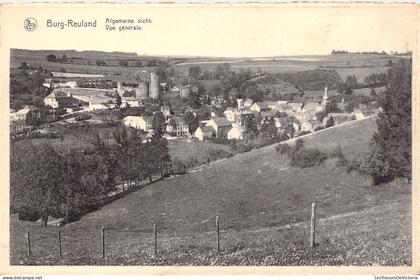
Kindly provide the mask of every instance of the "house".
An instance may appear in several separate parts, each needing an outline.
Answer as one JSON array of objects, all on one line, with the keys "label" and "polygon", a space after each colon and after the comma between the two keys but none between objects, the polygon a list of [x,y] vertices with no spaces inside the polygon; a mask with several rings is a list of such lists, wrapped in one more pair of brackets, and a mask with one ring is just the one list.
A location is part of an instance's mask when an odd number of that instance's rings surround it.
[{"label": "house", "polygon": [[214,131],[213,127],[209,126],[205,125],[207,126],[202,126],[197,128],[194,134],[195,137],[200,140],[203,141],[203,140],[212,138],[215,134],[215,129]]},{"label": "house", "polygon": [[10,135],[15,135],[30,132],[33,128],[33,126],[29,125],[26,124],[24,120],[14,120],[10,122]]},{"label": "house", "polygon": [[287,104],[278,104],[273,110],[273,111],[277,111],[281,113],[284,113],[290,115],[288,114],[292,114],[294,113],[292,109],[292,107]]},{"label": "house", "polygon": [[16,112],[12,112],[10,115],[11,122],[12,121],[25,121],[28,114],[33,112],[37,119],[39,119],[41,118],[41,114],[39,109],[37,107],[30,105],[28,105]]},{"label": "house", "polygon": [[288,103],[288,104],[291,108],[292,112],[297,113],[302,112],[302,111],[304,104],[299,102],[300,103]]},{"label": "house", "polygon": [[170,118],[166,127],[166,131],[171,134],[173,134],[179,137],[182,136],[190,136],[188,124],[181,118],[179,117],[173,117],[171,118]]},{"label": "house", "polygon": [[102,100],[93,100],[89,101],[89,107],[86,109],[90,111],[103,110],[113,109],[116,108],[116,104],[115,103],[100,101]]},{"label": "house", "polygon": [[244,128],[236,124],[233,124],[233,126],[228,132],[227,138],[230,140],[232,139],[236,139],[241,140],[243,139],[244,129]]},{"label": "house", "polygon": [[278,132],[280,132],[283,125],[281,120],[282,119],[278,117],[274,117],[275,125],[277,129]]},{"label": "house", "polygon": [[164,118],[169,118],[167,117],[171,116],[171,114],[169,106],[162,106],[161,105],[160,110],[163,114],[166,117]]},{"label": "house", "polygon": [[318,103],[314,102],[308,102],[310,103],[306,103],[303,105],[302,112],[316,112],[321,111],[323,110],[322,106]]},{"label": "house", "polygon": [[213,127],[214,131],[215,129],[215,134],[217,138],[222,138],[227,137],[227,135],[232,126],[231,122],[229,122],[226,118],[222,117],[216,117],[207,122],[207,125]]},{"label": "house", "polygon": [[347,122],[355,119],[355,117],[353,113],[329,113],[323,120],[323,125],[326,125],[330,116],[334,121],[334,123],[335,125]]},{"label": "house", "polygon": [[365,118],[365,114],[361,111],[363,110],[358,109],[360,110],[355,110],[353,113],[356,120],[360,120]]},{"label": "house", "polygon": [[256,102],[258,103],[254,103],[250,108],[251,111],[263,113],[261,112],[269,112],[271,109],[269,105],[265,102]]},{"label": "house", "polygon": [[128,116],[124,118],[122,122],[124,126],[132,127],[137,129],[141,129],[145,131],[151,131],[152,129],[153,117],[151,116]]},{"label": "house", "polygon": [[72,101],[72,96],[70,92],[68,90],[67,92],[60,89],[54,89],[49,95],[44,98],[44,102],[45,106],[49,106],[54,109],[59,107],[62,108],[71,107],[73,102]]},{"label": "house", "polygon": [[121,106],[122,108],[131,107],[140,107],[141,105],[141,101],[135,97],[122,97],[122,102]]},{"label": "house", "polygon": [[244,100],[240,98],[237,98],[237,109],[239,110],[244,109]]},{"label": "house", "polygon": [[252,106],[254,102],[253,101],[252,99],[246,99],[244,103],[244,108],[248,108]]},{"label": "house", "polygon": [[224,111],[224,115],[228,121],[233,122],[235,122],[236,116],[236,110],[230,107],[229,107]]}]

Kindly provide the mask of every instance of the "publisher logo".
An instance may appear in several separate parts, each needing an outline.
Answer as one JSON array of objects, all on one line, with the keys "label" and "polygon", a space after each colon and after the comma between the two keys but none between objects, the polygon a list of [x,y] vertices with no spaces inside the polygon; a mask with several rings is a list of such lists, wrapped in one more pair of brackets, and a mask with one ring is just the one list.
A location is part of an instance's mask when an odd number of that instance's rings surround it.
[{"label": "publisher logo", "polygon": [[25,18],[24,24],[24,28],[28,31],[33,31],[37,28],[38,24],[37,25],[37,20],[31,17],[26,19]]}]

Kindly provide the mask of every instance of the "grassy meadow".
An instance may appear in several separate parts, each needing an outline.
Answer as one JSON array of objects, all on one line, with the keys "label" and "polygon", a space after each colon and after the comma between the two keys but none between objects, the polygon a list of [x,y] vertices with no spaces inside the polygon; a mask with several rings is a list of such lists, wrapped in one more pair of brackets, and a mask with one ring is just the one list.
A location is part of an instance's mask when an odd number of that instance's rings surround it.
[{"label": "grassy meadow", "polygon": [[[85,216],[80,220],[62,228],[65,257],[61,259],[57,257],[57,227],[42,228],[39,224],[14,220],[11,221],[11,263],[76,264],[193,264],[223,265],[227,264],[250,265],[256,264],[277,265],[371,265],[375,264],[406,265],[411,263],[410,186],[397,183],[393,185],[372,187],[366,178],[357,173],[347,173],[320,166],[315,168],[295,168],[290,166],[286,158],[275,151],[275,145],[237,155],[229,159],[211,163],[200,171],[158,181],[141,190],[132,193]],[[344,151],[349,153],[366,148],[375,126],[371,118],[343,128],[347,133],[342,135],[334,128],[316,133],[306,143],[320,147],[328,137],[342,137],[341,143]],[[312,202],[317,202],[317,211],[319,219],[317,246],[314,250],[308,248],[308,225]],[[214,219],[216,215],[220,216],[222,255],[217,257],[214,252]],[[158,227],[159,257],[152,257],[152,226],[155,222]],[[106,246],[108,257],[102,261],[100,257],[100,230],[102,226],[106,228]],[[32,231],[33,257],[25,258],[25,235],[26,230]]]}]

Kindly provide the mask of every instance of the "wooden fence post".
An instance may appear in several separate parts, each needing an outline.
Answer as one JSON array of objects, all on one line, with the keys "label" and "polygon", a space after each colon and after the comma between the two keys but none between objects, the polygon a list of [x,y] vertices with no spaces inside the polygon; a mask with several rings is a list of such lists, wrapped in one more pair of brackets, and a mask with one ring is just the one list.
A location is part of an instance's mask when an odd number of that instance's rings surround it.
[{"label": "wooden fence post", "polygon": [[27,255],[29,258],[32,254],[31,249],[30,237],[30,233],[31,232],[27,231]]},{"label": "wooden fence post", "polygon": [[311,217],[310,234],[310,245],[311,247],[315,247],[315,233],[316,215],[316,203],[312,203]]},{"label": "wooden fence post", "polygon": [[58,232],[58,236],[59,250],[59,256],[62,257],[62,248],[61,235],[61,231],[59,228]]},{"label": "wooden fence post", "polygon": [[154,244],[154,255],[156,258],[157,254],[157,228],[156,224],[153,224],[153,228]]},{"label": "wooden fence post", "polygon": [[221,253],[220,252],[220,233],[219,220],[219,216],[216,216],[216,235],[217,237],[216,242],[217,254]]},{"label": "wooden fence post", "polygon": [[103,226],[102,229],[101,233],[102,237],[102,258],[105,258],[105,230]]}]

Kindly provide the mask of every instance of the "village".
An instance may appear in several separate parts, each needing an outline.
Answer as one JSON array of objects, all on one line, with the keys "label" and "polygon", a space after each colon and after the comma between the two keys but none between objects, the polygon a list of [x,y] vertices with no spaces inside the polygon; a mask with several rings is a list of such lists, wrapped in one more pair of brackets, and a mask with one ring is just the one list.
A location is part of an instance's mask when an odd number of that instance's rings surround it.
[{"label": "village", "polygon": [[[43,85],[49,94],[43,99],[47,115],[52,116],[53,122],[42,120],[41,108],[29,104],[17,111],[11,110],[10,132],[12,137],[26,137],[36,132],[47,135],[50,128],[56,126],[76,125],[80,123],[88,123],[92,125],[109,121],[109,117],[105,121],[103,115],[112,115],[112,111],[125,110],[126,113],[120,121],[124,126],[140,130],[146,139],[153,136],[152,125],[154,116],[158,113],[165,117],[165,138],[170,139],[180,138],[187,139],[193,138],[201,141],[215,139],[244,140],[249,133],[258,133],[262,128],[264,123],[275,128],[276,140],[283,140],[316,131],[333,125],[364,118],[370,115],[377,114],[381,109],[377,103],[360,104],[351,112],[345,112],[346,104],[343,99],[334,105],[339,112],[331,110],[331,98],[337,95],[331,96],[326,85],[322,97],[318,100],[296,102],[285,100],[264,100],[258,101],[251,98],[241,98],[229,97],[228,103],[220,96],[207,96],[207,103],[192,109],[188,104],[190,99],[197,99],[199,94],[199,86],[192,84],[180,85],[160,81],[160,77],[156,72],[142,73],[143,79],[136,84],[106,80],[102,74],[87,74],[51,72],[50,78],[45,78]],[[100,119],[96,118],[100,114]]]}]

